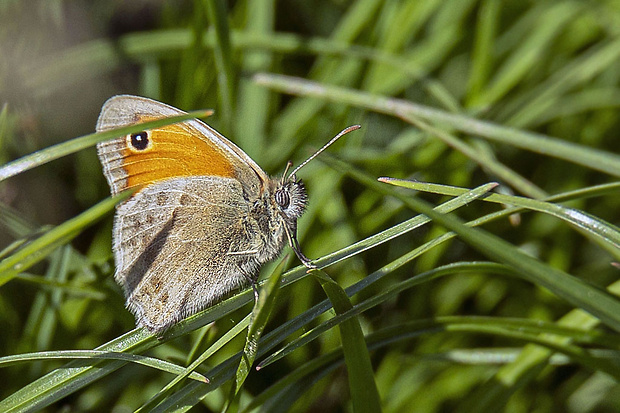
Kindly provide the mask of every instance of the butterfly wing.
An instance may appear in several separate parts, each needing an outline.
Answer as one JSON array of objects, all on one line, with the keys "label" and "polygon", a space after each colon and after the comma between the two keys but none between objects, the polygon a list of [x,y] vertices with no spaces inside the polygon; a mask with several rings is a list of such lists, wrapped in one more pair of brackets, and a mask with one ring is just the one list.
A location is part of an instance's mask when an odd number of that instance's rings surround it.
[{"label": "butterfly wing", "polygon": [[[114,195],[127,188],[141,188],[156,182],[179,176],[219,176],[235,178],[241,183],[249,196],[258,196],[268,178],[264,172],[247,154],[215,130],[198,119],[146,131],[149,145],[142,149],[138,149],[132,145],[131,135],[98,144],[98,152],[106,178]],[[110,98],[103,106],[97,124],[97,131],[104,131],[169,116],[184,114],[181,110],[151,99],[128,95],[121,95]]]},{"label": "butterfly wing", "polygon": [[191,177],[171,179],[145,188],[120,207],[116,216],[114,228],[114,247],[117,266],[116,279],[125,291],[128,308],[135,314],[138,324],[156,332],[161,332],[185,317],[205,308],[233,289],[247,283],[258,271],[259,263],[252,255],[238,254],[248,248],[257,248],[260,241],[255,228],[251,231],[252,221],[247,219],[250,205],[243,197],[241,185],[236,179],[216,177]]},{"label": "butterfly wing", "polygon": [[[183,318],[200,310],[256,275],[260,265],[255,252],[261,248],[261,228],[249,215],[250,206],[258,198],[269,179],[259,166],[235,145],[201,121],[191,120],[182,123],[119,138],[98,145],[98,153],[113,194],[129,188],[138,188],[137,192],[117,208],[114,226],[115,279],[124,288],[128,308],[135,314],[139,324],[159,333]],[[115,96],[104,104],[96,128],[100,131],[183,113],[172,107],[149,99],[131,96]]]}]

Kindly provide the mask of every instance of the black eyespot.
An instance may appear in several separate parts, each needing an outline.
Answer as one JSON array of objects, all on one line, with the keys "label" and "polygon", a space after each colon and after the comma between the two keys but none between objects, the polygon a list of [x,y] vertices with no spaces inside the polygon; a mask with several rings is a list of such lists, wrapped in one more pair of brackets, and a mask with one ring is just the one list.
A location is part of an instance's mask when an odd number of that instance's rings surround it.
[{"label": "black eyespot", "polygon": [[136,149],[141,151],[146,149],[149,143],[149,140],[148,135],[146,131],[141,131],[143,132],[135,133],[130,135],[132,147]]},{"label": "black eyespot", "polygon": [[282,208],[286,208],[289,206],[290,200],[289,194],[287,191],[280,189],[275,192],[275,200],[278,205]]}]

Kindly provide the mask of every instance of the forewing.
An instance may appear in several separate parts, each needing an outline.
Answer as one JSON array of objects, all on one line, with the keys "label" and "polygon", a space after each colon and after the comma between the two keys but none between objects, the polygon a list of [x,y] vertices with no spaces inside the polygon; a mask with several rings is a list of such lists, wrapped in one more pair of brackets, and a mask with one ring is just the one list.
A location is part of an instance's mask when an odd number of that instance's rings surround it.
[{"label": "forewing", "polygon": [[[236,178],[250,196],[257,196],[267,178],[266,174],[247,154],[215,130],[198,119],[194,119],[184,122],[155,129],[148,130],[150,143],[148,147],[142,150],[136,150],[130,145],[131,138],[126,136],[98,144],[98,152],[106,178],[113,194],[129,188],[143,188],[156,182],[175,177],[186,176],[215,176]],[[97,131],[103,131],[156,119],[186,113],[173,107],[151,99],[127,95],[121,95],[110,98],[103,106],[97,124]]]}]

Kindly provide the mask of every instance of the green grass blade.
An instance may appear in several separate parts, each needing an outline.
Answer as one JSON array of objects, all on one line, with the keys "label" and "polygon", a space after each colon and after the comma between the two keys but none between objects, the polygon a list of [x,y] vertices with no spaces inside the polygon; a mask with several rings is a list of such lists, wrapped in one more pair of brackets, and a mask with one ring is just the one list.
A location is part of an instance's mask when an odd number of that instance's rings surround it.
[{"label": "green grass blade", "polygon": [[[483,198],[485,201],[492,202],[518,207],[522,209],[531,210],[545,213],[556,217],[573,225],[578,228],[583,229],[590,238],[602,243],[607,244],[611,249],[616,251],[617,255],[620,259],[620,230],[614,226],[598,218],[577,209],[565,207],[560,205],[542,201],[520,197],[498,194],[491,194]],[[417,182],[390,178],[380,178],[381,182],[391,183],[390,184],[415,190],[454,196],[466,193],[468,189],[451,187],[443,185],[431,184]]]},{"label": "green grass blade", "polygon": [[[530,320],[489,317],[451,316],[453,317],[438,317],[434,319],[409,321],[378,330],[365,336],[370,349],[374,350],[395,343],[426,335],[442,332],[466,332],[487,334],[516,339],[528,342],[535,342],[562,352],[570,356],[572,360],[594,369],[604,369],[617,376],[618,372],[615,366],[609,366],[609,360],[604,357],[599,357],[590,354],[574,346],[562,346],[549,339],[550,335],[541,338],[540,333],[551,333],[560,336],[571,337],[589,344],[609,345],[615,348],[620,344],[614,335],[580,329],[568,328],[549,323]],[[328,372],[342,362],[342,351],[338,349],[315,359],[305,364],[277,382],[255,398],[245,411],[260,406],[281,391],[305,377],[318,372]],[[434,357],[426,352],[422,357]],[[349,315],[350,311],[337,317]]]},{"label": "green grass blade", "polygon": [[[286,356],[298,348],[318,338],[321,334],[348,319],[367,310],[382,304],[408,289],[444,276],[452,275],[456,273],[483,272],[514,275],[507,267],[494,263],[468,262],[466,263],[456,263],[445,265],[417,275],[399,283],[380,293],[358,304],[353,308],[337,315],[310,330],[305,332],[298,338],[290,342],[283,348],[270,355],[259,364],[262,368]],[[438,239],[430,241],[419,247],[407,253],[378,270],[368,275],[365,279],[346,289],[348,296],[359,292],[398,269],[445,240],[445,235]]]},{"label": "green grass blade", "polygon": [[229,411],[233,406],[238,408],[238,404],[240,395],[240,391],[254,363],[258,351],[260,338],[275,304],[281,280],[282,272],[289,257],[285,257],[276,267],[273,272],[263,285],[251,315],[246,341],[240,361],[236,371],[234,383],[231,389],[230,396],[224,411]]},{"label": "green grass blade", "polygon": [[[154,358],[145,356],[109,351],[87,350],[66,350],[62,351],[45,351],[33,353],[24,353],[17,355],[0,357],[0,368],[37,360],[80,359],[91,360],[120,360],[139,364],[163,371],[175,374],[181,374],[185,369],[182,367],[172,363]],[[207,378],[197,372],[192,372],[189,376],[192,380],[197,380],[201,382],[208,382]]]},{"label": "green grass blade", "polygon": [[213,111],[202,110],[151,121],[98,133],[95,133],[72,139],[68,141],[51,146],[6,164],[0,167],[0,181],[67,155],[71,154],[95,145],[98,143],[128,134],[138,132],[145,129],[150,129],[172,124],[199,117],[209,116]]},{"label": "green grass blade", "polygon": [[232,117],[235,112],[235,87],[234,83],[235,79],[234,68],[232,58],[232,52],[226,2],[219,0],[202,0],[203,6],[206,10],[208,18],[214,28],[216,40],[214,50],[215,62],[217,70],[218,88],[221,107],[221,115],[226,126],[225,130],[232,131]]},{"label": "green grass blade", "polygon": [[[164,412],[178,405],[190,407],[199,402],[207,393],[233,376],[235,372],[235,367],[239,362],[240,355],[228,359],[227,363],[222,365],[208,375],[211,381],[209,387],[197,386],[191,383],[165,400],[154,410]],[[316,261],[315,262],[319,267],[329,265],[359,253],[416,228],[429,221],[426,217],[419,216],[397,226],[393,229],[389,229],[382,232]],[[328,301],[317,305],[303,314],[285,323],[265,336],[259,347],[259,356],[271,349],[299,328],[329,309]],[[478,197],[482,196],[495,186],[495,184],[486,184],[473,191],[438,206],[442,211],[446,211],[467,205]],[[305,267],[297,267],[284,276],[282,286],[285,286],[296,281],[305,276]],[[364,280],[357,284],[360,290],[373,281]],[[245,291],[246,301],[249,301],[250,291]],[[368,181],[374,185],[379,184],[369,177]]]},{"label": "green grass blade", "polygon": [[119,202],[129,197],[133,192],[129,191],[107,199],[92,207],[86,211],[48,231],[16,252],[0,261],[0,286],[14,278],[21,272],[43,259],[58,247],[65,244],[74,237],[85,227],[92,224],[114,209],[115,205]]},{"label": "green grass blade", "polygon": [[[126,361],[115,360],[111,361],[104,361],[97,363],[80,361],[71,362],[60,368],[27,385],[0,402],[0,411],[9,412],[20,412],[40,409],[63,397],[112,372],[124,365]],[[139,343],[143,343],[147,336],[133,331],[118,338],[107,344],[96,349],[104,351],[123,351],[135,346]]]},{"label": "green grass blade", "polygon": [[291,94],[319,98],[368,109],[402,118],[408,121],[415,118],[438,123],[457,130],[493,141],[513,146],[578,164],[616,177],[620,176],[620,155],[596,149],[533,132],[529,132],[475,119],[467,116],[449,113],[429,107],[398,99],[389,98],[335,86],[331,86],[294,77],[261,73],[253,77],[257,82],[272,89]]},{"label": "green grass blade", "polygon": [[[376,385],[370,357],[359,321],[355,316],[339,324],[341,342],[349,379],[349,386],[353,408],[355,412],[378,412],[382,411],[379,394]],[[352,309],[352,305],[344,290],[324,272],[319,270],[315,270],[311,272],[324,290],[337,314],[341,314]]]},{"label": "green grass blade", "polygon": [[414,198],[410,198],[410,204],[418,211],[456,233],[464,240],[484,254],[514,267],[524,279],[546,287],[572,304],[589,312],[613,329],[620,331],[620,301],[614,296],[562,271],[546,265],[503,240],[484,231],[464,226],[459,218],[448,215],[443,215],[435,211],[425,202]]},{"label": "green grass blade", "polygon": [[[75,361],[55,370],[27,385],[0,402],[0,411],[20,411],[38,409],[42,408],[115,371],[124,365],[125,361],[103,361],[98,364],[91,363],[85,364],[80,361]],[[133,330],[97,348],[95,350],[138,353],[145,351],[164,342],[175,338],[201,327],[238,309],[250,301],[251,290],[247,290],[243,293],[238,294],[184,320],[171,328],[164,337],[159,339],[142,329]]]}]

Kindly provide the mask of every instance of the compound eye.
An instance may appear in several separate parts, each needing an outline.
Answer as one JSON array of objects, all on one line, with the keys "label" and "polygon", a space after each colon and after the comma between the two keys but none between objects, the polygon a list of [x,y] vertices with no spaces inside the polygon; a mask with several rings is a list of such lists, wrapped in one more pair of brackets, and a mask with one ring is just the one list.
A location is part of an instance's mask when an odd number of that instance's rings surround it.
[{"label": "compound eye", "polygon": [[282,208],[284,209],[288,207],[290,203],[290,197],[288,192],[282,189],[275,191],[275,200],[278,205]]}]

